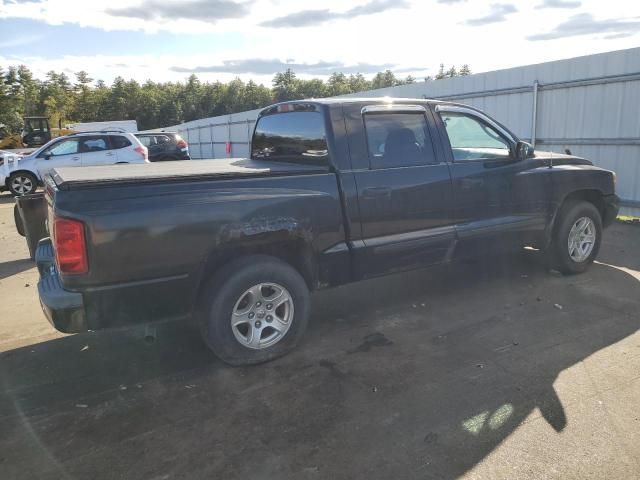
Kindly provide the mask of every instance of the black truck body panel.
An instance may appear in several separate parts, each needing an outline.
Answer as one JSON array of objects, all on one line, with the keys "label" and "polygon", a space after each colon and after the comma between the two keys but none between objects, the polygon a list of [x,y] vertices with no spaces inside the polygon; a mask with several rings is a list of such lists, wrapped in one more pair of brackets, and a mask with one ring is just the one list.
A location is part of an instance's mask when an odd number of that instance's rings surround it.
[{"label": "black truck body panel", "polygon": [[[271,165],[267,168],[237,167],[236,163],[246,164],[251,162],[231,160],[192,162],[198,174],[174,175],[175,164],[163,163],[149,165],[156,168],[150,173],[133,165],[124,167],[114,179],[113,169],[96,172],[80,172],[92,178],[84,184],[74,169],[60,170],[56,178],[60,186],[55,198],[56,214],[85,221],[90,269],[87,275],[80,277],[70,276],[64,279],[65,288],[83,290],[89,328],[93,329],[170,317],[178,318],[190,314],[201,277],[201,268],[213,257],[224,257],[226,249],[234,247],[239,241],[260,243],[267,234],[270,241],[286,244],[303,244],[318,261],[318,282],[331,283],[333,257],[343,257],[344,252],[330,250],[345,239],[340,201],[335,174],[323,169],[286,165]],[[228,179],[231,171],[238,172],[233,180]],[[81,215],[77,211],[78,202],[83,205]],[[111,312],[107,319],[100,313]]]},{"label": "black truck body panel", "polygon": [[[310,107],[323,115],[329,160],[323,165],[305,165],[260,159],[235,159],[60,169],[46,183],[50,214],[84,221],[90,272],[84,275],[59,275],[48,253],[51,244],[42,243],[40,264],[44,285],[40,293],[46,315],[61,331],[92,329],[191,316],[202,282],[229,259],[244,253],[272,253],[290,260],[302,273],[311,289],[333,286],[378,275],[430,265],[508,245],[532,244],[544,247],[549,240],[556,212],[568,196],[581,192],[598,196],[605,225],[618,213],[612,173],[577,157],[539,152],[528,158],[455,162],[443,122],[434,107],[444,103],[412,99],[392,99],[397,109],[423,107],[433,162],[394,168],[372,168],[363,115],[364,107],[389,105],[386,99],[343,99],[335,100],[290,102]],[[55,312],[61,295],[57,288],[73,297],[63,312]],[[271,114],[272,106],[261,115]],[[514,152],[517,139],[512,135]]]}]

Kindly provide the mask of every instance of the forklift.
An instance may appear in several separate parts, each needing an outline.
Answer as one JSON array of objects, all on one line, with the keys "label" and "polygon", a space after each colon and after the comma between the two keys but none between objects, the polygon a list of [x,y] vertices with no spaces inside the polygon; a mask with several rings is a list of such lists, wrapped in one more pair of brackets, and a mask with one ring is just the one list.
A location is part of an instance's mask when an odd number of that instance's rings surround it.
[{"label": "forklift", "polygon": [[48,117],[44,116],[25,116],[23,127],[21,134],[10,134],[5,125],[0,124],[0,149],[11,149],[30,148],[42,146],[53,138],[70,134],[75,132],[74,130],[61,128],[61,124],[58,128],[51,129],[49,125]]}]

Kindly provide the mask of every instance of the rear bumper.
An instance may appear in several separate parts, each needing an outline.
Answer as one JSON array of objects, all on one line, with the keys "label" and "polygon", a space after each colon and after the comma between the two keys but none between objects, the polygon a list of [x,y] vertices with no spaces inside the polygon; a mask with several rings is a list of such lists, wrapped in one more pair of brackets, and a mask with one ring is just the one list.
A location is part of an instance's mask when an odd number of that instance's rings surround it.
[{"label": "rear bumper", "polygon": [[606,227],[610,225],[616,218],[619,212],[620,200],[618,196],[614,194],[610,195],[603,196],[604,204],[604,208],[602,222],[603,220],[603,226]]},{"label": "rear bumper", "polygon": [[44,313],[49,322],[59,331],[65,333],[75,333],[87,331],[87,325],[82,294],[66,290],[62,286],[59,275],[55,267],[52,244],[48,237],[39,242],[36,252],[35,257],[40,277],[38,288],[40,303]]}]

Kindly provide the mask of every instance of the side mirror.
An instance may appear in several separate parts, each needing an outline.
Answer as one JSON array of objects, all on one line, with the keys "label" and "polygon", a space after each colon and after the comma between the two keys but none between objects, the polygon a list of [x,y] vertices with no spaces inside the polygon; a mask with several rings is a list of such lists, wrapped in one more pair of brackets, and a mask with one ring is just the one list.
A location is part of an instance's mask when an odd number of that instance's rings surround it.
[{"label": "side mirror", "polygon": [[44,157],[45,160],[49,160],[52,156],[51,154],[45,154]]},{"label": "side mirror", "polygon": [[516,160],[523,160],[532,157],[534,154],[534,147],[530,143],[522,141],[518,141],[516,145]]}]

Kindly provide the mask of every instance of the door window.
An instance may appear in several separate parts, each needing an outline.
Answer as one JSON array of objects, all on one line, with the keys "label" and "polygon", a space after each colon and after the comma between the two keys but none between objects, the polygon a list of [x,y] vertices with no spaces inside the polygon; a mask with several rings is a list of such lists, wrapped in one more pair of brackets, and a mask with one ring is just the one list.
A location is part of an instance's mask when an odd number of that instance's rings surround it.
[{"label": "door window", "polygon": [[138,138],[140,142],[141,142],[143,146],[148,147],[155,143],[154,141],[154,137],[152,136],[139,136]]},{"label": "door window", "polygon": [[492,127],[476,117],[461,112],[439,112],[446,129],[453,152],[454,161],[466,161],[484,159],[505,159],[510,157],[510,143]]},{"label": "door window", "polygon": [[365,114],[365,124],[370,163],[372,169],[403,167],[437,163],[435,157],[424,113],[398,113],[375,113]]},{"label": "door window", "polygon": [[[126,147],[131,145],[131,143],[126,137],[117,135],[110,135],[109,138],[111,144],[111,148],[114,149],[118,149]],[[146,146],[142,140],[141,138],[141,142]],[[141,137],[144,138],[148,138],[146,137]]]},{"label": "door window", "polygon": [[109,148],[106,137],[88,137],[82,139],[80,149],[82,153],[98,152],[110,149]]},{"label": "door window", "polygon": [[296,112],[270,114],[262,117],[258,121],[255,131],[252,144],[252,158],[312,165],[328,165],[328,154],[323,115],[318,112],[309,112],[295,111]]},{"label": "door window", "polygon": [[57,156],[74,154],[78,153],[79,147],[79,143],[77,139],[70,139],[61,141],[51,146],[44,151],[40,156],[44,156],[48,155],[53,156]]}]

